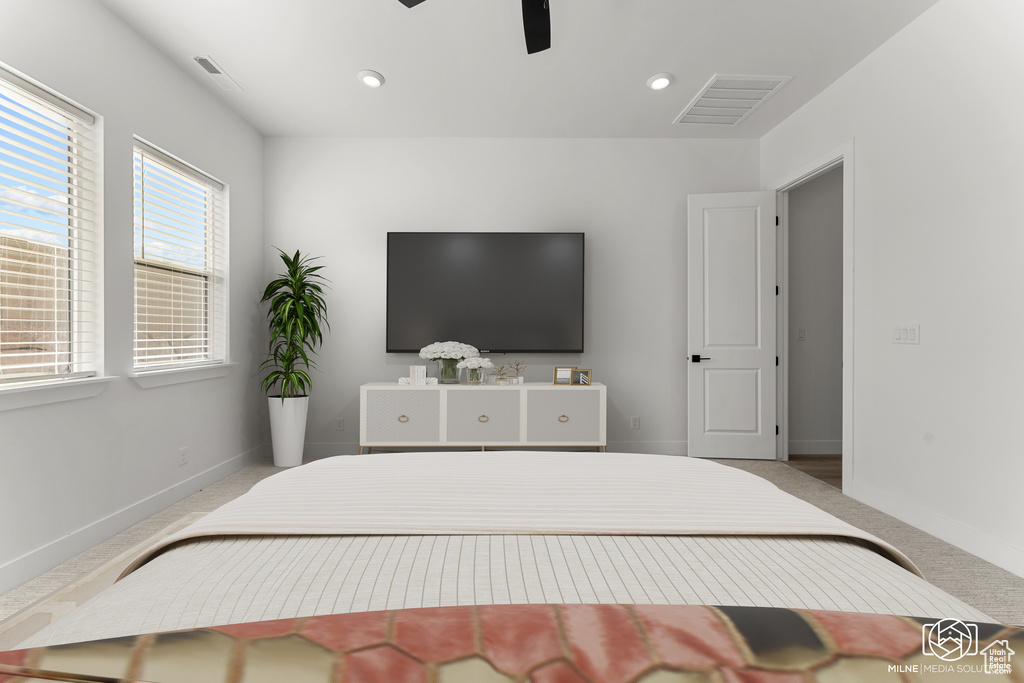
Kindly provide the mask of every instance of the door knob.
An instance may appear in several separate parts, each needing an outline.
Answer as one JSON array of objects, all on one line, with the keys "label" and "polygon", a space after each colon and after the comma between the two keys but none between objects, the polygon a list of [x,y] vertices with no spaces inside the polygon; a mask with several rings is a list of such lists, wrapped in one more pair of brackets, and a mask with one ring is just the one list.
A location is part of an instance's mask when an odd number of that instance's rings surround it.
[{"label": "door knob", "polygon": [[691,361],[694,363],[698,363],[702,361],[703,360],[711,360],[711,358],[709,357],[703,357],[698,354],[693,354],[691,357]]}]

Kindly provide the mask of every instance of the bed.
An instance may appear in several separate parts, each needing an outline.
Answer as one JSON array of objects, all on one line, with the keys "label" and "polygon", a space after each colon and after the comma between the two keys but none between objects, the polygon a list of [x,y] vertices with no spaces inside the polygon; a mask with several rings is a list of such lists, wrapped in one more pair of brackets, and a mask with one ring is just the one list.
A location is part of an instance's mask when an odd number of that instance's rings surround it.
[{"label": "bed", "polygon": [[[476,633],[443,662],[490,668],[508,680],[606,680],[585,675],[625,658],[626,643],[643,642],[649,661],[615,680],[641,680],[656,673],[692,671],[655,648],[658,638],[680,644],[721,632],[730,655],[706,655],[734,673],[746,665],[753,673],[774,670],[758,657],[766,633],[772,649],[791,653],[821,647],[828,656],[796,658],[793,671],[837,665],[852,636],[855,665],[868,655],[897,667],[922,653],[922,629],[941,622],[970,625],[991,642],[1022,645],[1020,629],[993,624],[989,617],[927,582],[900,550],[786,493],[760,477],[709,461],[662,455],[530,451],[384,454],[327,458],[272,476],[244,495],[143,552],[113,587],[31,638],[6,663],[23,666],[53,663],[85,641],[101,641],[127,670],[141,667],[155,643],[207,642],[206,651],[240,652],[260,641],[294,643],[306,629],[345,633],[323,680],[356,670],[343,662],[381,646],[385,657],[412,657],[428,680],[437,680],[439,661],[395,644],[396,633],[454,633]],[[488,659],[487,644],[504,643],[523,659],[511,668]],[[542,654],[555,645],[576,679],[533,675],[561,660]],[[551,632],[543,647],[522,645],[547,628]],[[353,645],[352,633],[367,635],[369,644]],[[465,680],[488,681],[479,671]],[[793,629],[795,641],[778,638]],[[691,672],[710,672],[705,662]],[[523,662],[536,654],[533,669]]]}]

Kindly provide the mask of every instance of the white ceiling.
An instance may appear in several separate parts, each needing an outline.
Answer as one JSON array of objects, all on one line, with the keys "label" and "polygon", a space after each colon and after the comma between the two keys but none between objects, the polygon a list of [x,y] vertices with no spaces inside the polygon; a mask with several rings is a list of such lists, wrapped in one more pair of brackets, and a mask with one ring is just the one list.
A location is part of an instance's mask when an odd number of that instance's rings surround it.
[{"label": "white ceiling", "polygon": [[[275,136],[707,137],[761,137],[938,0],[551,0],[552,49],[529,56],[524,49],[520,0],[429,0],[410,10],[396,0],[98,0],[265,134]],[[736,127],[672,123],[715,73],[726,75],[792,76],[785,87]],[[243,90],[224,92],[192,59],[210,55]],[[382,72],[387,84],[373,91],[355,79],[363,68]],[[647,78],[660,71],[673,73],[676,81],[664,91],[647,89]]]}]

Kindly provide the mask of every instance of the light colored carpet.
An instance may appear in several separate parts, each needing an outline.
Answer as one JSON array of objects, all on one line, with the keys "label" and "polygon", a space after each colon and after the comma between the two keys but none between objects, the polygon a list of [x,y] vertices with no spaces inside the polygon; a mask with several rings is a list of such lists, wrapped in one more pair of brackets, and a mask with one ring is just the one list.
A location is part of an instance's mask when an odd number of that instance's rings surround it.
[{"label": "light colored carpet", "polygon": [[717,460],[722,463],[748,471],[771,481],[781,489],[810,503],[853,525],[887,541],[905,553],[917,565],[928,581],[1001,622],[1013,625],[1024,625],[1024,579],[920,530],[843,494],[836,488],[782,463],[770,461]]},{"label": "light colored carpet", "polygon": [[0,651],[11,649],[54,619],[65,614],[86,599],[111,583],[120,572],[119,564],[163,535],[168,534],[248,491],[255,483],[282,470],[266,462],[250,466],[185,499],[13,590],[0,596]]},{"label": "light colored carpet", "polygon": [[[138,554],[161,538],[179,530],[203,517],[205,513],[190,513],[161,531],[81,576],[62,585],[0,623],[0,652],[17,648],[18,644],[71,611],[114,583],[121,573]],[[49,581],[39,581],[32,591],[43,590]],[[58,577],[51,577],[50,581],[59,581]]]},{"label": "light colored carpet", "polygon": [[[120,571],[120,566],[142,547],[249,490],[253,484],[281,470],[268,463],[260,463],[246,468],[191,496],[48,572],[0,597],[0,651],[12,648],[33,633],[109,584]],[[1004,570],[842,494],[838,489],[779,462],[719,460],[724,464],[751,472],[767,479],[786,491],[817,506],[842,519],[889,542],[906,553],[932,583],[1004,623],[1024,626],[1024,579]]]}]

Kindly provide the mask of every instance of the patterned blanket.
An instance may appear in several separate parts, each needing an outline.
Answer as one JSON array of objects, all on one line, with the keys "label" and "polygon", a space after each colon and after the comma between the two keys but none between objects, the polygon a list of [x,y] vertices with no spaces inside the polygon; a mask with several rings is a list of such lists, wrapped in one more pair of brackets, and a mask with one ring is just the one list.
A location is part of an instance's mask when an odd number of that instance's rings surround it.
[{"label": "patterned blanket", "polygon": [[395,610],[268,621],[87,642],[0,653],[0,683],[50,680],[65,681],[177,683],[253,683],[285,681],[292,683],[434,683],[679,683],[721,681],[729,683],[806,683],[821,681],[981,680],[990,683],[1022,681],[1013,658],[1019,652],[1024,670],[1024,629],[993,624],[782,608],[579,604],[470,606]]}]

